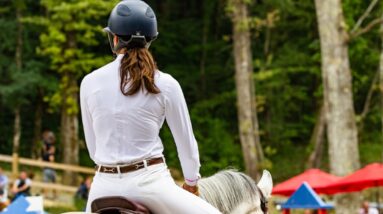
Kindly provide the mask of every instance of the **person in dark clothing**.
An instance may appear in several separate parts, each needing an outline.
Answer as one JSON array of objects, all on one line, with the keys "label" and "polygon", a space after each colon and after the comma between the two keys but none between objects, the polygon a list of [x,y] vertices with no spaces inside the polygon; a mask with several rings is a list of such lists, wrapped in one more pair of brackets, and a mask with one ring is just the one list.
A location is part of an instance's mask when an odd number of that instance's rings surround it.
[{"label": "person in dark clothing", "polygon": [[92,182],[92,178],[91,177],[87,177],[86,179],[82,181],[75,195],[75,201],[76,207],[85,211],[86,207],[86,203],[88,199],[88,196],[90,188]]},{"label": "person in dark clothing", "polygon": [[31,183],[32,183],[28,175],[25,171],[21,171],[20,174],[19,178],[15,181],[12,188],[12,192],[14,195],[13,201],[14,200],[20,196],[22,195],[25,196],[30,196],[30,191]]},{"label": "person in dark clothing", "polygon": [[88,199],[88,195],[91,184],[91,182],[92,182],[90,177],[87,177],[80,185],[77,191],[75,196],[78,198],[86,200]]},{"label": "person in dark clothing", "polygon": [[[43,143],[42,148],[41,157],[43,161],[50,162],[54,162],[55,160],[55,155],[56,149],[54,144],[55,144],[56,139],[54,133],[48,130],[43,132],[42,139]],[[43,181],[46,183],[55,183],[56,181],[56,173],[54,169],[48,167],[44,167],[43,172]],[[57,197],[56,196],[56,192],[54,190],[53,192],[53,198]],[[45,196],[45,190],[43,190]]]}]

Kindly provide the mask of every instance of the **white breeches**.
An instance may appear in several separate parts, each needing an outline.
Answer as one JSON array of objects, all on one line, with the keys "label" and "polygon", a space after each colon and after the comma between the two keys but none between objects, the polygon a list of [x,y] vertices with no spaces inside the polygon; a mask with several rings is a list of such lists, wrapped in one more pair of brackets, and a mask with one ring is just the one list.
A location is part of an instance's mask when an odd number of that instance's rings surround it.
[{"label": "white breeches", "polygon": [[176,185],[167,168],[166,164],[163,163],[159,164],[155,164],[139,170],[122,174],[111,174],[96,172],[89,194],[86,212],[90,212],[91,210],[90,205],[93,200],[100,197],[109,196],[123,196],[131,200],[139,203],[145,206],[155,214],[219,214],[220,212],[211,205],[202,199],[186,191],[177,185]]}]

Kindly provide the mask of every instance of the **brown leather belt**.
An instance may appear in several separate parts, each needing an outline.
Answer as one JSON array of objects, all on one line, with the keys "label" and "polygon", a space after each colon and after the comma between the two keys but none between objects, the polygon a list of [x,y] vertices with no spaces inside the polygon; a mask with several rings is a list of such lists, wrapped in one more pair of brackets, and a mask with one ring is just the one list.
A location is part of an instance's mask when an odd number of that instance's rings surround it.
[{"label": "brown leather belt", "polygon": [[[99,172],[104,173],[116,174],[117,173],[126,173],[141,169],[145,167],[144,161],[142,161],[129,165],[122,165],[117,167],[111,166],[96,165],[95,169]],[[160,158],[147,159],[146,162],[146,166],[154,165],[155,164],[164,163],[164,161],[162,157],[158,157]]]}]

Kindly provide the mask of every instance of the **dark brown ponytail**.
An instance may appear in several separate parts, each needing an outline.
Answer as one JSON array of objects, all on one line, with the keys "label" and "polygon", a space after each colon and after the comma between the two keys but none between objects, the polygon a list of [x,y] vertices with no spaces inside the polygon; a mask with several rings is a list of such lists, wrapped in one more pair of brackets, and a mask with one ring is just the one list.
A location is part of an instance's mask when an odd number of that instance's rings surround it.
[{"label": "dark brown ponytail", "polygon": [[[120,85],[120,89],[122,93],[126,96],[133,95],[138,92],[138,90],[145,88],[149,93],[157,94],[161,92],[160,91],[154,82],[154,74],[157,69],[157,67],[153,58],[153,57],[147,48],[133,48],[126,51],[124,56],[121,61],[120,72],[121,81]],[[129,87],[126,86],[130,83]]]}]

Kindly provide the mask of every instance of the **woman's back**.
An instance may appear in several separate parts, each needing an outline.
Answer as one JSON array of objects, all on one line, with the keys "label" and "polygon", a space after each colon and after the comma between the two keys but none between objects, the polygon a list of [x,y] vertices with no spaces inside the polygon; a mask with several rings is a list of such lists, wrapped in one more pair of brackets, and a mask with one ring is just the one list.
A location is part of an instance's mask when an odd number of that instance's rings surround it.
[{"label": "woman's back", "polygon": [[89,147],[93,147],[91,156],[97,164],[109,164],[128,163],[145,158],[152,157],[161,156],[163,151],[162,143],[159,137],[159,131],[164,121],[166,112],[165,110],[167,103],[178,102],[177,99],[183,98],[181,89],[177,81],[168,74],[157,71],[154,76],[155,84],[161,92],[157,94],[149,93],[144,89],[140,89],[136,94],[127,96],[123,95],[120,90],[120,76],[119,74],[120,62],[123,56],[119,54],[116,60],[99,69],[94,71],[86,76],[81,85],[81,99],[90,116],[89,121],[92,124],[94,132],[94,140],[87,142]]}]

